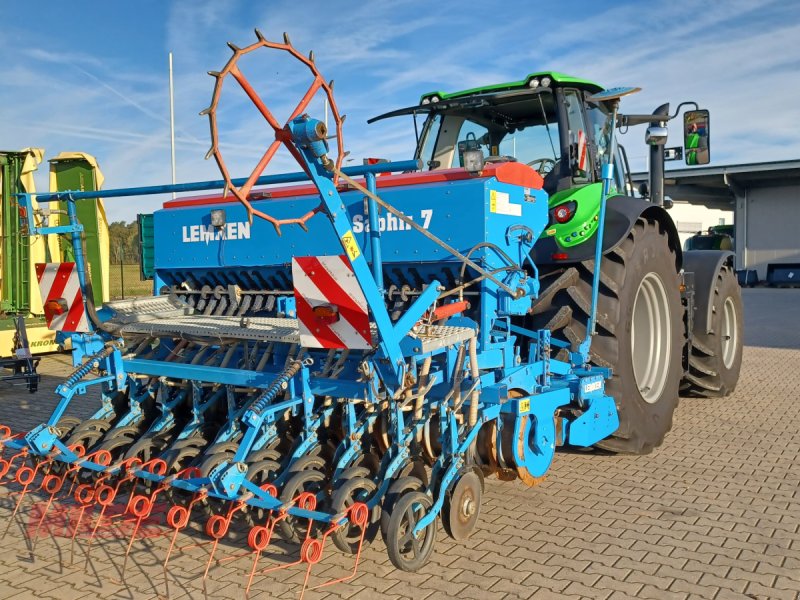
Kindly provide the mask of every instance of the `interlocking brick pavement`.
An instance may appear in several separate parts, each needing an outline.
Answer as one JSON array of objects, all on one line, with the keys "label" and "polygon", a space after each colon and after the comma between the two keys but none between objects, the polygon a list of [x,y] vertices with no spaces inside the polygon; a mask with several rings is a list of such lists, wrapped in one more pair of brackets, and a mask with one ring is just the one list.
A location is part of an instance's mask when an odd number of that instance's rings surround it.
[{"label": "interlocking brick pavement", "polygon": [[[479,528],[468,542],[454,543],[440,530],[433,562],[416,574],[395,571],[380,539],[364,552],[356,579],[306,594],[306,598],[391,599],[473,598],[479,600],[515,598],[783,598],[800,599],[800,333],[800,290],[745,289],[746,345],[739,387],[730,398],[714,400],[683,399],[676,413],[673,431],[662,447],[646,457],[611,456],[599,453],[559,453],[547,480],[533,489],[514,483],[487,482]],[[77,540],[74,564],[70,566],[70,539],[61,537],[41,537],[33,553],[23,534],[23,519],[14,519],[7,535],[0,539],[0,598],[34,598],[64,600],[75,598],[158,598],[166,592],[161,565],[170,536],[136,541],[121,583],[126,540],[97,538],[92,545],[90,566],[84,570],[86,539]],[[68,369],[62,357],[43,360],[43,390],[37,395],[0,390],[0,420],[17,430],[29,428],[46,419],[54,403],[49,392]],[[210,545],[176,551],[170,562],[169,587],[172,599],[204,598],[202,579]],[[244,598],[244,583],[252,565],[250,557],[212,567],[206,585],[209,599]],[[294,598],[302,581],[302,574],[288,570],[255,579],[253,597]],[[333,549],[315,571],[322,579],[343,576],[352,563]],[[14,498],[0,497],[0,535],[10,517]],[[231,556],[244,548],[241,540],[220,547],[219,556]],[[207,541],[201,535],[180,535],[179,547]],[[92,411],[94,397],[80,398],[85,413]]]}]

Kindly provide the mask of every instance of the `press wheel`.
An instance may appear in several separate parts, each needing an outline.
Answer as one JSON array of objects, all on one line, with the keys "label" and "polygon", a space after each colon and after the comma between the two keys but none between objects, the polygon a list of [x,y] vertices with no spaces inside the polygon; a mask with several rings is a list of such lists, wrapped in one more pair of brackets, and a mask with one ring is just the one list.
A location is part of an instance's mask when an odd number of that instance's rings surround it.
[{"label": "press wheel", "polygon": [[416,572],[428,562],[433,551],[436,537],[436,524],[435,520],[415,535],[414,530],[418,523],[428,514],[432,507],[432,499],[424,493],[416,491],[408,491],[399,497],[394,506],[388,525],[386,539],[386,544],[389,557],[393,565],[400,570],[411,572]]}]

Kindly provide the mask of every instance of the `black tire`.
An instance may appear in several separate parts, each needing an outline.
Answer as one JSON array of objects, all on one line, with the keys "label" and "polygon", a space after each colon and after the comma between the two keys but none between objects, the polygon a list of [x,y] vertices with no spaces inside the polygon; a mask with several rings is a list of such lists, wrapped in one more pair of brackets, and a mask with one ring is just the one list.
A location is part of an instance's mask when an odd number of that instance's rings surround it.
[{"label": "black tire", "polygon": [[110,429],[111,425],[108,421],[97,419],[93,419],[84,422],[72,431],[64,445],[69,446],[75,444],[79,444],[83,447],[87,454],[94,450],[93,448],[105,434]]},{"label": "black tire", "polygon": [[383,500],[380,521],[380,529],[382,537],[386,542],[390,518],[395,504],[400,496],[410,491],[424,491],[426,485],[418,477],[412,476],[402,476],[391,484]]},{"label": "black tire", "polygon": [[734,391],[738,382],[742,358],[743,332],[743,306],[740,287],[733,269],[725,264],[718,272],[710,301],[712,307],[711,324],[711,331],[706,333],[703,319],[696,315],[691,351],[688,358],[689,372],[685,375],[681,392],[685,395],[710,398],[727,396]]},{"label": "black tire", "polygon": [[387,553],[391,561],[396,568],[409,572],[416,572],[428,562],[435,546],[437,523],[435,519],[419,534],[421,539],[413,537],[410,532],[416,525],[432,508],[432,500],[424,492],[409,491],[399,497],[389,520],[386,538]]},{"label": "black tire", "polygon": [[[683,315],[675,250],[670,245],[667,231],[657,221],[640,217],[623,241],[602,258],[597,317],[597,334],[592,341],[590,357],[593,364],[612,368],[613,376],[606,384],[606,393],[614,398],[619,412],[620,426],[612,436],[597,444],[600,448],[619,453],[646,454],[662,443],[666,433],[670,431],[682,375]],[[591,301],[594,261],[590,260],[557,270],[542,278],[544,290],[534,308],[533,328],[550,329],[556,336],[567,338],[575,352],[585,337]],[[637,338],[642,346],[657,344],[666,358],[662,360],[651,359],[653,352],[634,352],[634,316],[642,317],[642,309],[634,315],[637,298],[644,298],[643,308],[651,296],[657,296],[658,314],[662,325],[658,343],[653,342],[655,324],[641,320]],[[647,385],[651,377],[655,377],[657,384]]]},{"label": "black tire", "polygon": [[[293,474],[281,491],[280,500],[287,504],[292,503],[300,493],[307,492],[315,494],[319,503],[324,492],[327,476],[322,472],[312,467]],[[304,539],[308,531],[309,524],[307,520],[289,515],[277,522],[278,530],[285,541],[292,542],[299,542]]]},{"label": "black tire", "polygon": [[74,417],[62,417],[56,425],[57,434],[60,440],[64,441],[76,428],[80,426],[82,422],[81,419]]},{"label": "black tire", "polygon": [[120,428],[112,429],[106,434],[102,442],[98,447],[98,450],[105,450],[110,452],[114,461],[122,457],[125,452],[134,442],[139,432],[138,426],[127,426]]},{"label": "black tire", "polygon": [[[366,502],[373,496],[377,489],[375,482],[367,477],[354,474],[344,479],[334,493],[331,502],[331,510],[334,514],[345,513],[355,502]],[[347,524],[335,530],[331,535],[334,544],[345,553],[354,554],[358,552],[362,533],[360,528],[348,522]],[[364,543],[368,544],[374,541],[379,529],[380,515],[380,508],[377,504],[370,513],[368,520],[365,526]],[[356,467],[352,470],[361,472],[362,468]]]}]

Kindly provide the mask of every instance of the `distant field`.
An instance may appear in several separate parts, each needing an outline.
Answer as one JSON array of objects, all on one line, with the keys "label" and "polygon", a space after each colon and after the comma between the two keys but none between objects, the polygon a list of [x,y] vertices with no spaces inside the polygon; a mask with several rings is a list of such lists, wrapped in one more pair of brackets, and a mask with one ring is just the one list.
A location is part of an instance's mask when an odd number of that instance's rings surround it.
[{"label": "distant field", "polygon": [[147,296],[152,295],[152,287],[153,283],[151,280],[143,281],[140,278],[140,268],[138,264],[131,264],[127,265],[111,264],[109,272],[109,277],[110,299],[118,299],[139,296]]}]

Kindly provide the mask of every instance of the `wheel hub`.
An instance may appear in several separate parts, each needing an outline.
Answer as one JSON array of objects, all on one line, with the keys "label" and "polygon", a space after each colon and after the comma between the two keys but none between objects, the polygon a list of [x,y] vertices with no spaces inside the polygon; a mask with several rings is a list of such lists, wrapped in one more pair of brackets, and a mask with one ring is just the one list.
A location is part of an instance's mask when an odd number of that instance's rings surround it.
[{"label": "wheel hub", "polygon": [[631,351],[634,375],[638,389],[643,399],[650,404],[655,403],[660,397],[667,382],[669,367],[669,357],[671,353],[671,318],[669,310],[669,301],[663,281],[657,273],[651,271],[642,279],[634,301],[631,322]]}]

